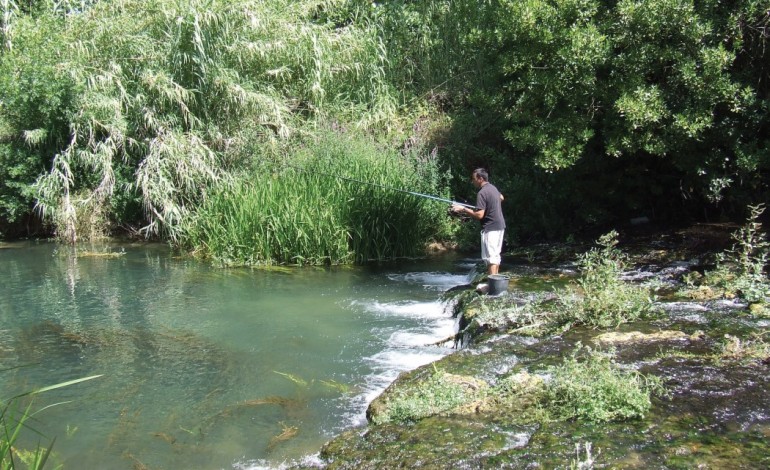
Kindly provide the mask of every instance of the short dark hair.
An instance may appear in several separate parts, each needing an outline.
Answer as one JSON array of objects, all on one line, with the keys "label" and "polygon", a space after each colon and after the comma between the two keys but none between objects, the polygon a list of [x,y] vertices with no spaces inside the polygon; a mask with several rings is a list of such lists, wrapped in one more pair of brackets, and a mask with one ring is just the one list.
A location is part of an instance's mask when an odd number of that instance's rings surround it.
[{"label": "short dark hair", "polygon": [[483,168],[478,168],[473,171],[473,175],[474,175],[487,182],[489,181],[489,176],[487,171]]}]

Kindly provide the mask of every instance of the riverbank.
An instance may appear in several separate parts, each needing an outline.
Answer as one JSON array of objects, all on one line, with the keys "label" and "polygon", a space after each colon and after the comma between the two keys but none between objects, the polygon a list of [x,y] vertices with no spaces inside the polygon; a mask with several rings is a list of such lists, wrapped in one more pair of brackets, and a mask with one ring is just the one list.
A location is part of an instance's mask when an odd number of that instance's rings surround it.
[{"label": "riverbank", "polygon": [[[576,325],[543,324],[555,317],[536,317],[525,306],[544,301],[543,286],[554,292],[574,282],[579,274],[574,259],[584,246],[540,245],[516,252],[506,268],[511,280],[508,294],[491,300],[470,290],[455,290],[447,295],[447,302],[454,303],[465,332],[457,337],[459,351],[402,375],[368,407],[369,425],[347,431],[326,444],[320,454],[323,466],[330,469],[371,468],[563,468],[618,467],[624,468],[767,467],[770,462],[766,441],[770,434],[770,395],[768,330],[770,323],[762,303],[749,303],[729,291],[696,286],[696,280],[716,267],[717,254],[730,247],[735,226],[704,225],[674,232],[640,234],[617,245],[629,258],[629,268],[622,273],[623,283],[647,288],[654,296],[652,314],[644,319],[606,328]],[[588,394],[598,398],[584,408],[626,412],[603,420],[585,410],[567,418],[552,411],[551,385],[567,364],[583,370],[599,355],[595,362],[619,377],[635,377],[643,384],[660,384],[648,389],[649,407],[636,395],[637,402],[610,403],[618,397],[604,392],[605,379],[599,373],[587,379]]]}]

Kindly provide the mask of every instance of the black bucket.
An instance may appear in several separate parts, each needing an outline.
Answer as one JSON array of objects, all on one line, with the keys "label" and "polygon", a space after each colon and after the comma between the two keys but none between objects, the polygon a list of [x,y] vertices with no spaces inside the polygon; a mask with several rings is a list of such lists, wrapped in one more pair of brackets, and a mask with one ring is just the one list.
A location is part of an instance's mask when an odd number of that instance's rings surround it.
[{"label": "black bucket", "polygon": [[489,287],[488,294],[493,296],[502,294],[507,292],[509,282],[509,278],[505,276],[497,274],[493,274],[488,276],[488,283]]}]

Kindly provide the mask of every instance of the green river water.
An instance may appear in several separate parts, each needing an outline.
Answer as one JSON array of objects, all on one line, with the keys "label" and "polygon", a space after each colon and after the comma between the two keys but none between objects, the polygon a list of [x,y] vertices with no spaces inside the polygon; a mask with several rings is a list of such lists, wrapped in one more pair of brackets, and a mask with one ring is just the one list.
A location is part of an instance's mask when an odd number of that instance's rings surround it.
[{"label": "green river water", "polygon": [[36,416],[18,447],[31,449],[56,437],[52,462],[66,469],[168,469],[273,468],[287,463],[312,462],[323,443],[344,429],[365,422],[366,405],[400,373],[454,352],[448,347],[426,346],[455,332],[455,323],[439,299],[445,289],[467,282],[475,263],[450,256],[371,267],[337,268],[226,269],[175,256],[163,245],[119,243],[72,248],[45,241],[0,244],[0,395],[4,400],[21,392],[100,373],[103,377],[38,395],[32,404],[35,410],[57,403]]}]

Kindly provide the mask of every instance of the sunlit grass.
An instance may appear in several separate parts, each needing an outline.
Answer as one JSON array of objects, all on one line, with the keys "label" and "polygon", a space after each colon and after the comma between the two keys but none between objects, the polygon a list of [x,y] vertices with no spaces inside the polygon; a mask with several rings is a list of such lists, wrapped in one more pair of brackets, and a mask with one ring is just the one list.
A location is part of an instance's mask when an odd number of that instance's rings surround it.
[{"label": "sunlit grass", "polygon": [[227,265],[294,264],[298,265],[347,264],[421,255],[428,242],[442,235],[447,226],[443,207],[436,202],[385,188],[436,192],[435,179],[425,175],[430,165],[416,166],[401,155],[378,150],[373,144],[332,137],[324,139],[294,155],[292,161],[268,166],[212,192],[189,224],[185,244],[200,255],[212,257]]}]

